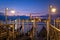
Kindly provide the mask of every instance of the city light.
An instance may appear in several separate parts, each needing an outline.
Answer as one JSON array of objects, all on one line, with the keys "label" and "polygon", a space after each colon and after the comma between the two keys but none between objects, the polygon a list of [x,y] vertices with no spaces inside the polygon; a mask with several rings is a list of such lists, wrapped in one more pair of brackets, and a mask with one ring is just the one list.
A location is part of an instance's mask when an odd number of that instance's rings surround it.
[{"label": "city light", "polygon": [[56,8],[52,8],[51,11],[53,13],[57,12],[56,11]]},{"label": "city light", "polygon": [[14,15],[15,11],[16,10],[11,10],[11,14],[12,12]]},{"label": "city light", "polygon": [[54,6],[50,5],[50,10],[53,14],[54,13],[56,12],[56,8]]},{"label": "city light", "polygon": [[60,3],[59,5],[60,1],[60,0],[10,0],[4,1],[6,0],[0,0],[0,40],[60,40]]},{"label": "city light", "polygon": [[35,22],[35,20],[31,20],[31,22]]},{"label": "city light", "polygon": [[5,9],[8,10],[8,8]]},{"label": "city light", "polygon": [[50,5],[50,8],[52,8],[52,5]]}]

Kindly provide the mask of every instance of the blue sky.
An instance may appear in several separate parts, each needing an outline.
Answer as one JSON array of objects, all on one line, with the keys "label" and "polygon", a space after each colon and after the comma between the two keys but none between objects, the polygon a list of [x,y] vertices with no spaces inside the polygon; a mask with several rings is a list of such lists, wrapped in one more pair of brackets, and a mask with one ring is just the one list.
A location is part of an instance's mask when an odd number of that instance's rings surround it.
[{"label": "blue sky", "polygon": [[[51,0],[0,0],[0,7],[1,11],[3,11],[5,7],[6,9],[8,6],[9,10],[14,9],[16,11],[15,15],[29,15],[29,13],[37,13],[40,15],[44,15],[48,13],[48,6],[50,3],[53,4],[53,5],[59,7],[60,5],[59,4],[60,1],[58,0],[53,0],[55,1]],[[12,13],[8,14],[11,15],[11,14]],[[35,14],[33,14],[33,15],[34,15]],[[58,6],[58,5],[59,5],[59,6]]]}]

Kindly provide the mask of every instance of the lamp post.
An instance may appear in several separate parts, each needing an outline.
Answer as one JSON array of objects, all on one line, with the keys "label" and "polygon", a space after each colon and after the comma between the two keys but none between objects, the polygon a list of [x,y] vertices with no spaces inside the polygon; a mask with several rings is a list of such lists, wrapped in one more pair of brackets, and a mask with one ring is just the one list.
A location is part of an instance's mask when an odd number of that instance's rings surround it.
[{"label": "lamp post", "polygon": [[[15,14],[15,10],[11,10],[10,12],[14,15]],[[14,28],[16,27],[12,26],[13,30],[13,40],[14,38]],[[13,25],[14,25],[14,24],[13,23]]]},{"label": "lamp post", "polygon": [[[5,20],[6,20],[6,25],[8,24],[8,8],[5,9],[5,16],[6,16],[6,19]],[[7,28],[8,31],[7,31],[7,35],[8,37],[7,40],[9,40],[9,30],[8,30],[8,27]],[[11,13],[15,13],[15,11],[14,10],[11,10]],[[13,28],[15,28],[13,27]],[[14,29],[13,30],[14,30]]]},{"label": "lamp post", "polygon": [[[51,5],[50,6],[50,11],[49,16],[49,20],[51,23],[50,19],[51,21],[51,14],[50,16],[51,13],[54,14],[56,13],[56,8]],[[54,27],[55,25],[55,19],[54,21]]]},{"label": "lamp post", "polygon": [[6,8],[5,11],[6,21],[6,25],[8,22],[8,8]]},{"label": "lamp post", "polygon": [[[8,8],[5,9],[5,14],[6,18],[5,21],[6,19],[6,24],[8,24]],[[13,10],[10,11],[12,12],[10,13],[15,14],[15,11]]]},{"label": "lamp post", "polygon": [[[53,14],[55,14],[56,10],[56,8],[52,7],[51,12]],[[55,27],[55,23],[56,23],[54,18],[54,25]]]},{"label": "lamp post", "polygon": [[[56,10],[56,8],[52,6],[51,9],[51,13],[54,14],[55,14]],[[55,25],[55,19],[54,21],[54,27]]]},{"label": "lamp post", "polygon": [[49,40],[49,32],[50,20],[50,16],[52,5],[49,5],[49,16],[47,22],[47,40]]},{"label": "lamp post", "polygon": [[8,7],[7,9],[6,7],[5,12],[6,20],[5,18],[7,29],[7,40],[9,40],[9,32],[7,24],[8,24]]},{"label": "lamp post", "polygon": [[[51,13],[55,13],[56,12],[56,8],[54,8],[51,4],[49,7],[49,15],[47,23],[47,40],[49,40],[49,28],[51,20]],[[55,23],[54,22],[54,24],[55,24]]]}]

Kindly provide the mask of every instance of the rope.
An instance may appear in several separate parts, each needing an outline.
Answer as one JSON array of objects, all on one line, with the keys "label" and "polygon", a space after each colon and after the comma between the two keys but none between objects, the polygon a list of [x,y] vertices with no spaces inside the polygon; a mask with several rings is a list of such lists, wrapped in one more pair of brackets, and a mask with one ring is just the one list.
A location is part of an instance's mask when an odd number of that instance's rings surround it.
[{"label": "rope", "polygon": [[52,28],[60,32],[60,29],[59,29],[54,26],[50,24]]}]

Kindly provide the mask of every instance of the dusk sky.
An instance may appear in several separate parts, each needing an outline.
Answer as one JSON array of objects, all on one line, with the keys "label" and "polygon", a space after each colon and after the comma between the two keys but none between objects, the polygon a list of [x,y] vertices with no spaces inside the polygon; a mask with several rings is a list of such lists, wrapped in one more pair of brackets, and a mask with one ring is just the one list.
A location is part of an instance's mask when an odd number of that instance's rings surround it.
[{"label": "dusk sky", "polygon": [[[45,14],[48,14],[48,7],[49,7],[49,4],[52,4],[53,6],[56,6],[58,10],[60,6],[59,2],[60,3],[60,0],[0,0],[0,13],[2,11],[3,12],[5,8],[9,8],[9,10],[14,9],[16,12],[15,15],[29,15],[30,13],[34,13],[32,15],[45,15]],[[9,12],[8,15],[13,15]],[[35,14],[34,14],[35,13]]]}]

